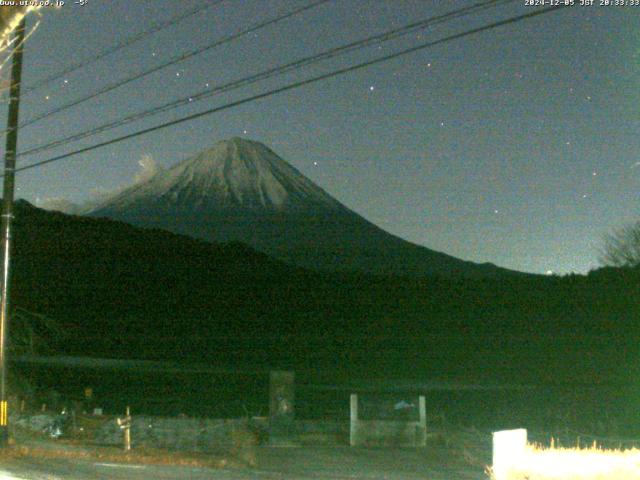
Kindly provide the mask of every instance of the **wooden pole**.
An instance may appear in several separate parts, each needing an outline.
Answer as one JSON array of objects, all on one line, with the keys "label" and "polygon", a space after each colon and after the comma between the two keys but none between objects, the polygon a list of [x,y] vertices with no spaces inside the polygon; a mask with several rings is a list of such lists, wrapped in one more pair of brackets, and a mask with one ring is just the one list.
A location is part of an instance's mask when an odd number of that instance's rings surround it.
[{"label": "wooden pole", "polygon": [[126,417],[128,420],[124,430],[124,450],[126,451],[130,451],[131,449],[131,436],[130,431],[131,427],[130,408],[131,407],[127,406],[126,411]]},{"label": "wooden pole", "polygon": [[123,430],[124,442],[124,451],[131,451],[131,435],[130,431],[131,427],[131,421],[132,421],[130,413],[130,408],[128,405],[126,408],[126,413],[125,417],[116,419],[117,425]]}]

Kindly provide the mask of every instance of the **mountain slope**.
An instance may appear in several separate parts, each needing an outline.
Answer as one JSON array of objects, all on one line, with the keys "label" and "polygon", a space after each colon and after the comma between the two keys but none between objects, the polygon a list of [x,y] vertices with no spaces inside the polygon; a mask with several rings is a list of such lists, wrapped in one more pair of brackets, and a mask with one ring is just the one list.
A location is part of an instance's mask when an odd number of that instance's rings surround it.
[{"label": "mountain slope", "polygon": [[384,231],[340,203],[265,146],[257,142],[235,138],[219,143],[212,148],[165,171],[161,171],[145,182],[130,188],[92,210],[88,215],[116,219],[140,226],[158,228],[216,242],[240,241],[283,261],[312,269],[336,271],[360,271],[374,273],[415,276],[434,274],[465,276],[491,276],[509,272],[489,264],[478,265],[410,243]]},{"label": "mountain slope", "polygon": [[434,277],[419,279],[354,274],[310,272],[281,263],[240,244],[220,245],[158,230],[143,229],[106,219],[79,217],[43,211],[23,202],[16,203],[11,305],[56,320],[67,334],[62,338],[48,338],[55,353],[101,357],[188,360],[233,367],[292,368],[339,373],[391,374],[459,374],[469,377],[506,375],[523,382],[524,376],[540,379],[561,375],[605,380],[615,373],[637,378],[634,360],[638,357],[639,334],[637,321],[640,292],[637,287],[640,270],[607,269],[587,277],[517,276],[490,280]]}]

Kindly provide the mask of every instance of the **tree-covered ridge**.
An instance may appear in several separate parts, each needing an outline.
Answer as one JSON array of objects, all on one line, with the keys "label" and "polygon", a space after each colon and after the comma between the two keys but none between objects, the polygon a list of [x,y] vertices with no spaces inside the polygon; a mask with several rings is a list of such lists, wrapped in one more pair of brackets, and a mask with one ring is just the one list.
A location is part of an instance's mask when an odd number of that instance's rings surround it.
[{"label": "tree-covered ridge", "polygon": [[240,244],[213,244],[158,230],[145,230],[114,221],[72,216],[40,210],[22,201],[16,207],[13,289],[12,305],[56,319],[65,333],[50,343],[57,352],[108,357],[196,360],[230,364],[258,363],[262,365],[333,369],[337,372],[365,369],[373,374],[388,371],[496,377],[516,377],[526,380],[552,381],[562,376],[589,381],[606,381],[614,377],[622,379],[633,374],[637,356],[640,270],[605,268],[584,276],[532,276],[478,279],[453,279],[438,275],[420,279],[353,274],[316,273],[283,264]]}]

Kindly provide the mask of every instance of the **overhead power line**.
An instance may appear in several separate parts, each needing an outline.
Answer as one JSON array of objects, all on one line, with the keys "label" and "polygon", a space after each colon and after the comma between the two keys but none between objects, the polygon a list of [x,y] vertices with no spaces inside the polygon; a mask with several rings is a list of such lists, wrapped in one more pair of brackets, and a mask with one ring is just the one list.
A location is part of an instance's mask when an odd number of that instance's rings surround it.
[{"label": "overhead power line", "polygon": [[129,134],[53,157],[33,164],[17,168],[16,172],[28,170],[59,161],[84,153],[140,136],[215,113],[278,94],[341,75],[404,56],[427,48],[486,31],[502,26],[518,22],[568,7],[564,5],[559,5],[512,17],[480,27],[422,44],[371,60],[296,82],[258,94],[254,95],[175,120],[167,122]]},{"label": "overhead power line", "polygon": [[150,28],[134,35],[100,52],[94,56],[74,63],[68,66],[63,70],[37,81],[23,89],[23,95],[31,93],[42,86],[87,66],[130,46],[138,42],[146,37],[176,24],[207,9],[211,8],[221,3],[226,0],[214,0],[210,2],[204,2],[199,6],[175,16],[163,22],[157,23]]},{"label": "overhead power line", "polygon": [[164,63],[134,75],[107,85],[99,90],[65,104],[42,114],[36,116],[22,123],[19,128],[26,127],[44,119],[112,91],[127,84],[145,77],[151,74],[203,53],[217,47],[235,40],[243,36],[279,22],[328,2],[329,0],[318,0],[306,6],[293,10],[269,20],[257,23],[246,29],[234,34],[223,37],[207,45],[191,51],[179,55]]},{"label": "overhead power line", "polygon": [[134,81],[142,78],[200,54],[219,46],[233,41],[243,36],[279,22],[328,2],[329,0],[318,0],[312,4],[302,7],[266,21],[258,23],[240,32],[219,39],[205,46],[178,56],[162,64],[145,71],[132,76],[107,85],[96,92],[87,95],[30,119],[20,125],[21,128],[31,125],[44,119],[102,95],[112,91]]},{"label": "overhead power line", "polygon": [[99,126],[20,152],[19,156],[32,155],[119,127],[147,117],[178,108],[182,106],[249,85],[325,60],[395,39],[402,36],[440,23],[444,23],[456,18],[472,14],[476,14],[484,10],[508,3],[512,3],[518,0],[489,0],[437,16],[425,19],[344,45],[316,54],[246,77],[169,102],[145,111],[123,117]]}]

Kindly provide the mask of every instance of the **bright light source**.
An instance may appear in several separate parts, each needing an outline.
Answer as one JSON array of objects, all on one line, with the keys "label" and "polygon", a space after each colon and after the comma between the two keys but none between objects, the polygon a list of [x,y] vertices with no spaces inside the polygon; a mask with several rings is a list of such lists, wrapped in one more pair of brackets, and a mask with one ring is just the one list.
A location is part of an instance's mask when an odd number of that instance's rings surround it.
[{"label": "bright light source", "polygon": [[515,430],[506,430],[493,433],[493,472],[496,480],[501,480],[509,478],[507,475],[512,468],[522,463],[527,444],[527,429],[517,429]]},{"label": "bright light source", "polygon": [[26,480],[26,479],[22,477],[18,477],[14,476],[8,472],[4,471],[0,471],[0,480]]},{"label": "bright light source", "polygon": [[492,479],[497,480],[557,480],[640,480],[640,449],[623,450],[604,450],[594,445],[588,448],[553,448],[544,448],[539,446],[526,444],[526,429],[494,432]]}]

